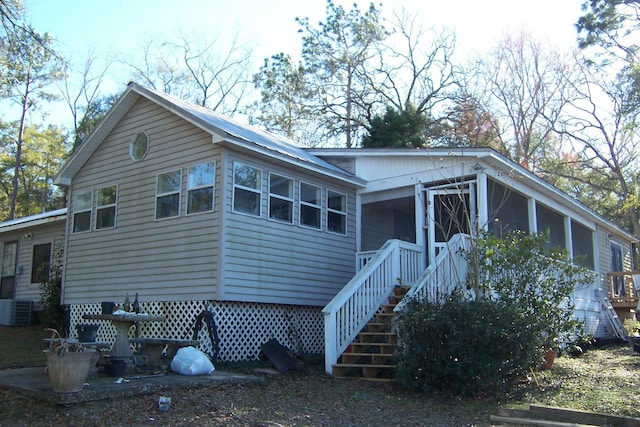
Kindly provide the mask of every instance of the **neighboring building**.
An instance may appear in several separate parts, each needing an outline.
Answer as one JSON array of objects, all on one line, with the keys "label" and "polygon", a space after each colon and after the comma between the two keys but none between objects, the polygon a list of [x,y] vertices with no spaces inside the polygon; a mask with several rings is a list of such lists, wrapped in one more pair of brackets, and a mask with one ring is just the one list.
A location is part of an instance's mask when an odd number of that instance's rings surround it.
[{"label": "neighboring building", "polygon": [[[189,338],[195,316],[207,308],[214,313],[220,338],[220,356],[225,360],[254,359],[261,345],[273,337],[290,347],[313,353],[325,352],[328,340],[323,323],[323,307],[347,292],[367,268],[361,269],[390,238],[406,242],[415,254],[411,272],[400,269],[403,281],[410,283],[434,261],[454,235],[485,226],[496,232],[515,228],[531,232],[549,229],[552,243],[566,248],[603,279],[591,288],[576,292],[577,305],[592,334],[610,335],[595,288],[606,289],[614,249],[624,270],[632,270],[631,251],[636,238],[490,149],[428,149],[422,150],[310,149],[234,121],[209,110],[132,83],[93,133],[63,168],[55,182],[68,188],[69,204],[65,234],[65,254],[62,301],[70,307],[72,325],[81,322],[84,313],[98,313],[101,301],[121,301],[138,293],[145,312],[167,316],[167,322],[142,325],[144,334],[173,338]],[[0,224],[3,260],[11,260],[12,241],[20,241],[20,234],[5,233]],[[18,281],[12,297],[37,299],[31,285]],[[351,311],[381,301],[377,295],[354,302]],[[101,340],[113,339],[113,331],[106,323],[99,333]],[[28,257],[14,264],[29,270]],[[397,278],[382,285],[389,292]]]}]

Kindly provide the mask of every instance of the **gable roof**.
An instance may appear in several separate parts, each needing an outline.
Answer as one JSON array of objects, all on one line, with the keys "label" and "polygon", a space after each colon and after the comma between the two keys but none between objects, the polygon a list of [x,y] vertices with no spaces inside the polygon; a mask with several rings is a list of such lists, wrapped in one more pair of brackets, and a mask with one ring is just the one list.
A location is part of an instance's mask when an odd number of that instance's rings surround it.
[{"label": "gable roof", "polygon": [[72,178],[135,103],[142,97],[168,110],[212,135],[212,143],[225,142],[271,158],[278,159],[299,167],[319,173],[358,186],[364,186],[364,181],[352,174],[310,153],[304,146],[286,138],[266,132],[217,113],[211,110],[146,87],[131,82],[115,104],[85,142],[63,167],[54,180],[57,185],[69,186]]}]

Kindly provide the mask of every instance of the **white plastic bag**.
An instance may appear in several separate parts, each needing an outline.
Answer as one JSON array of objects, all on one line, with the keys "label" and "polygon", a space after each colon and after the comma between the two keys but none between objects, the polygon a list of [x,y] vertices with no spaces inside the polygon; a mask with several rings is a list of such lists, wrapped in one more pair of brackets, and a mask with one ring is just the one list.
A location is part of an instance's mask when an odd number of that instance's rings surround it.
[{"label": "white plastic bag", "polygon": [[205,353],[191,346],[183,347],[178,350],[170,365],[172,370],[178,374],[187,375],[204,375],[209,374],[214,371],[215,368]]}]

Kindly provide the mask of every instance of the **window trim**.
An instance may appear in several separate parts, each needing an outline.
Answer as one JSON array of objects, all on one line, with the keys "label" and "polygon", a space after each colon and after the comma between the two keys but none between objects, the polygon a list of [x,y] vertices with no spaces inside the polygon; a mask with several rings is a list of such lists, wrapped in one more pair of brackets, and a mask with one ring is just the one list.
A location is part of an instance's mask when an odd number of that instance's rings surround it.
[{"label": "window trim", "polygon": [[[338,191],[327,189],[326,192],[326,202],[327,212],[325,221],[326,231],[329,233],[343,236],[347,235],[348,216],[347,212],[348,208],[348,198],[347,194]],[[344,217],[344,233],[339,232],[330,230],[329,225],[329,213],[340,215]],[[340,196],[344,197],[344,211],[340,211],[335,209],[330,208],[329,199],[329,193],[333,193]]]},{"label": "window trim", "polygon": [[[323,187],[304,181],[299,181],[299,198],[298,196],[299,211],[298,218],[300,227],[306,228],[314,230],[318,230],[322,231],[322,227],[323,221],[322,222],[323,205],[322,207],[323,199]],[[302,222],[302,218],[303,206],[310,207],[318,210],[320,215],[318,227],[306,224]],[[302,193],[303,195],[302,186],[307,185],[319,189],[320,191],[319,198],[318,196],[319,205],[314,204],[302,200]]]},{"label": "window trim", "polygon": [[[194,215],[215,211],[215,200],[216,170],[216,164],[215,160],[214,160],[204,162],[191,165],[186,167],[186,181],[185,185],[186,195],[186,202],[185,215],[189,216]],[[211,192],[212,198],[211,209],[194,212],[189,212],[189,199],[190,191],[200,190],[211,187]],[[210,184],[198,186],[191,188],[189,186],[189,177],[190,169],[207,164],[212,164],[212,183]]]},{"label": "window trim", "polygon": [[[181,216],[182,201],[183,175],[183,171],[181,167],[177,169],[170,170],[156,174],[155,187],[154,217],[156,221],[166,220],[168,219],[177,218]],[[178,194],[178,202],[177,213],[176,215],[168,216],[158,217],[158,199],[164,196],[173,195]],[[162,193],[158,193],[158,181],[160,176],[167,174],[174,173],[179,172],[179,183],[177,191],[173,191]]]},{"label": "window trim", "polygon": [[[43,282],[43,280],[38,281],[36,276],[36,282],[33,277],[38,275],[38,273],[35,269],[36,266],[35,261],[35,252],[37,247],[48,246],[49,252],[49,258],[47,262],[47,270],[45,274],[43,279],[48,279],[51,263],[52,263],[53,245],[51,242],[43,242],[45,243],[34,244],[32,245],[31,256],[30,284],[39,284]],[[38,264],[38,268],[44,264],[46,263]]]},{"label": "window trim", "polygon": [[[143,132],[138,132],[134,134],[130,141],[129,146],[129,156],[134,162],[138,162],[144,160],[149,151],[150,145],[150,138],[146,131],[141,131]],[[134,145],[140,135],[144,135],[146,138],[146,149],[143,155],[138,158],[134,157]]]},{"label": "window trim", "polygon": [[[87,233],[92,231],[93,215],[93,201],[94,193],[93,188],[89,190],[79,191],[73,191],[73,202],[72,200],[73,215],[71,229],[71,233],[74,234]],[[76,231],[76,215],[89,212],[89,225],[88,229]],[[75,202],[80,194],[89,194],[89,208],[87,209],[76,210]]]},{"label": "window trim", "polygon": [[[285,224],[293,224],[294,222],[295,214],[294,210],[295,204],[295,180],[292,178],[279,173],[270,171],[268,179],[268,218],[269,220]],[[272,198],[273,198],[290,203],[291,211],[291,217],[290,221],[284,220],[271,216],[271,206]],[[283,178],[289,180],[291,184],[290,189],[290,197],[285,197],[279,194],[271,192],[271,179],[274,175],[278,177]]]},{"label": "window trim", "polygon": [[[240,161],[233,161],[232,166],[232,212],[258,218],[262,218],[262,207],[263,191],[262,184],[264,171],[260,168],[248,164]],[[252,192],[258,195],[258,210],[257,214],[249,212],[237,210],[236,207],[236,198],[235,196],[236,188],[246,191]],[[245,186],[240,184],[236,184],[236,173],[235,175],[236,165],[240,165],[254,169],[260,172],[260,175],[257,184],[258,188],[257,189]]]},{"label": "window trim", "polygon": [[[109,185],[97,188],[96,191],[96,201],[95,230],[107,230],[116,228],[117,224],[117,207],[119,191],[119,187],[117,183],[113,185]],[[113,222],[113,226],[109,227],[98,227],[98,215],[99,211],[106,209],[113,208],[113,215],[114,219]],[[100,199],[99,194],[100,190],[111,187],[115,187],[115,199],[114,203],[102,205],[100,205]]]}]

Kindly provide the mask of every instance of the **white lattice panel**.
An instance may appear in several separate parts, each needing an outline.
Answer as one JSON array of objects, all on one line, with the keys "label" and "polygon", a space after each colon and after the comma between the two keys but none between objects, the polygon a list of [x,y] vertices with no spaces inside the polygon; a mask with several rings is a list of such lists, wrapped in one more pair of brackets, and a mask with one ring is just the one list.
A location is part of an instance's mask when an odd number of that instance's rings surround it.
[{"label": "white lattice panel", "polygon": [[[324,351],[324,329],[321,308],[313,307],[251,303],[206,301],[148,302],[140,302],[142,312],[166,317],[167,322],[141,322],[140,336],[145,337],[187,339],[192,338],[195,319],[205,308],[213,313],[219,339],[219,358],[223,361],[234,361],[257,360],[261,345],[273,338],[277,339],[282,345],[306,354],[318,354]],[[89,321],[82,319],[82,315],[100,313],[101,304],[90,304],[74,305],[70,306],[71,337],[76,337],[75,325],[88,322],[100,324],[97,340],[114,343],[116,330],[108,321]],[[205,327],[203,326],[198,337],[200,341],[200,349],[212,355],[212,345]],[[135,336],[135,326],[129,330],[130,339]]]}]

